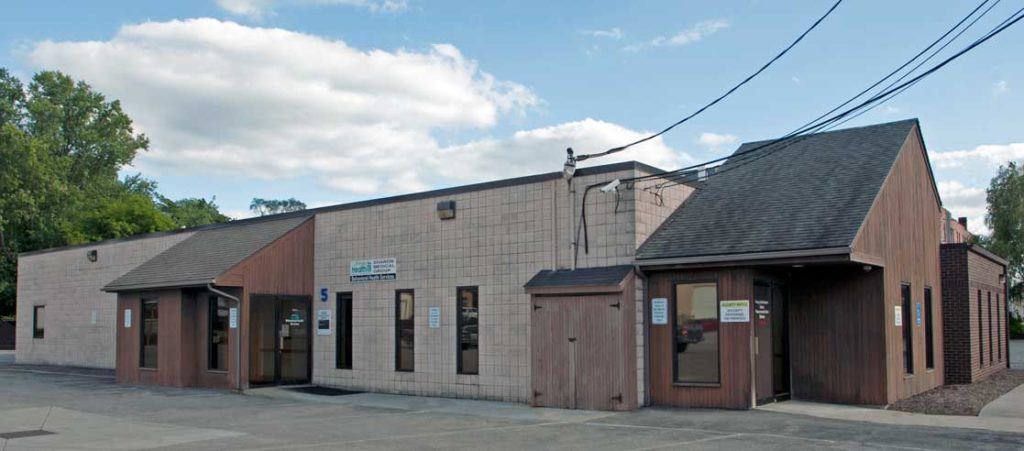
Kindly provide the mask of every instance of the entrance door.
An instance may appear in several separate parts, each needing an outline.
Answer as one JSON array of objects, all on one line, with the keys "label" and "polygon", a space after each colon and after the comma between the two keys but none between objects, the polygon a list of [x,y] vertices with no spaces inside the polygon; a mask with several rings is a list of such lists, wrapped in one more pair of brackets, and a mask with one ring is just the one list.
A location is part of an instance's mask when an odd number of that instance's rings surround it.
[{"label": "entrance door", "polygon": [[754,283],[754,288],[755,378],[756,401],[758,405],[774,402],[789,396],[788,322],[788,296],[784,285],[759,281]]},{"label": "entrance door", "polygon": [[251,295],[250,320],[250,385],[287,384],[299,384],[308,383],[310,379],[311,345],[310,297],[306,296]]}]

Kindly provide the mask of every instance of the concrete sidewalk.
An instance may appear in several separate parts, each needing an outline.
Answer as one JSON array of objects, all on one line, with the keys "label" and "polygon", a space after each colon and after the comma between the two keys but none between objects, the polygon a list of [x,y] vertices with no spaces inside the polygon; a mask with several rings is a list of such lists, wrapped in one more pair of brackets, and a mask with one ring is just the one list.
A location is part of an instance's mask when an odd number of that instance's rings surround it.
[{"label": "concrete sidewalk", "polygon": [[[858,421],[879,424],[909,426],[923,426],[953,428],[965,428],[1001,432],[1024,433],[1024,421],[1020,421],[1023,416],[1009,417],[986,416],[984,417],[941,415],[930,415],[863,407],[796,401],[787,401],[759,407],[758,410],[850,421]],[[1022,386],[1014,391],[1021,390]]]},{"label": "concrete sidewalk", "polygon": [[[984,407],[979,414],[980,417],[995,418],[1011,418],[1024,419],[1024,385],[1021,385],[993,401]],[[1024,423],[1024,421],[1019,422]]]}]

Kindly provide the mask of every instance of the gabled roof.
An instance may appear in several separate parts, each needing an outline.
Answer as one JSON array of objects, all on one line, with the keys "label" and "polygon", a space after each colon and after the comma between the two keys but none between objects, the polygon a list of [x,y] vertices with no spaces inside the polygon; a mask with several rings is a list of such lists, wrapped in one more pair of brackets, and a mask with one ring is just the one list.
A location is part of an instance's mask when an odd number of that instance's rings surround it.
[{"label": "gabled roof", "polygon": [[279,219],[254,222],[198,231],[194,235],[171,247],[118,278],[103,288],[104,291],[113,292],[163,288],[201,286],[214,283],[216,278],[248,257],[254,254],[309,219],[313,215],[304,215]]},{"label": "gabled roof", "polygon": [[[822,249],[849,248],[882,187],[902,148],[918,124],[916,119],[809,135],[790,139],[732,158],[675,212],[662,225],[638,250],[636,260],[697,259],[712,256],[783,253]],[[734,155],[771,143],[764,141],[743,144]]]}]

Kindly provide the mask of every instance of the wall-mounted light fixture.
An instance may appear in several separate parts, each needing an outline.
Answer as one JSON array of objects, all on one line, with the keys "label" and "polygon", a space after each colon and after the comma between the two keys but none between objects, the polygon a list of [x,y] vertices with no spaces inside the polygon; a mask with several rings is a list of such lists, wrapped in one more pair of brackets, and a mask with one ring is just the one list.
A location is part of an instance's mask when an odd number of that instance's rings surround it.
[{"label": "wall-mounted light fixture", "polygon": [[87,259],[91,262],[96,262],[98,259],[98,251],[94,249],[92,250],[87,251]]},{"label": "wall-mounted light fixture", "polygon": [[444,220],[454,219],[456,216],[456,205],[455,201],[451,200],[441,201],[437,203],[437,212],[439,219]]},{"label": "wall-mounted light fixture", "polygon": [[999,274],[999,281],[1000,285],[1005,284],[1006,278],[1005,272],[1004,274]]},{"label": "wall-mounted light fixture", "polygon": [[567,159],[563,167],[563,176],[566,181],[571,181],[574,175],[576,168],[576,160],[573,155],[573,151],[572,148],[567,148]]}]

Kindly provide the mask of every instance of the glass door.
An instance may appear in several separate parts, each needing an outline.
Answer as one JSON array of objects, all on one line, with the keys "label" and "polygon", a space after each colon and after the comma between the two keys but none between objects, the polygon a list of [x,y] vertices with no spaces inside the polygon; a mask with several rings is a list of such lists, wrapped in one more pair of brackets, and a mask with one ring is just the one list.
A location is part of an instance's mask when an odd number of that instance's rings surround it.
[{"label": "glass door", "polygon": [[250,385],[268,385],[277,383],[276,363],[277,359],[276,314],[276,298],[269,296],[251,296],[249,321],[250,325],[249,354],[249,379]]},{"label": "glass door", "polygon": [[305,383],[309,382],[310,332],[310,303],[308,298],[294,297],[284,297],[279,299],[280,323],[279,321],[280,384],[294,384]]},{"label": "glass door", "polygon": [[291,384],[309,383],[310,378],[311,334],[310,311],[310,298],[302,296],[284,296],[254,295],[251,298],[250,315],[250,385]]}]

